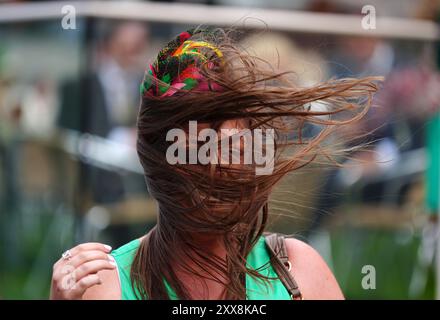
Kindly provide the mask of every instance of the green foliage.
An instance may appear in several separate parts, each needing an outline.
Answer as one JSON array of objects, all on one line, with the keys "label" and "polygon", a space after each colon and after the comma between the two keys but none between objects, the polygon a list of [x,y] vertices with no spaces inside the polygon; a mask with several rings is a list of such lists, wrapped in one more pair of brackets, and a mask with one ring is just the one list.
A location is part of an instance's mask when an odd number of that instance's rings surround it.
[{"label": "green foliage", "polygon": [[[353,228],[351,229],[346,228],[331,232],[332,257],[335,274],[347,299],[434,299],[435,295],[434,289],[433,266],[423,266],[418,259],[418,253],[421,243],[421,239],[419,235],[411,233],[409,230],[401,231]],[[376,273],[376,290],[365,290],[362,286],[362,279],[365,275],[361,271],[364,265],[374,266]],[[419,285],[411,290],[412,284],[415,280]]]}]

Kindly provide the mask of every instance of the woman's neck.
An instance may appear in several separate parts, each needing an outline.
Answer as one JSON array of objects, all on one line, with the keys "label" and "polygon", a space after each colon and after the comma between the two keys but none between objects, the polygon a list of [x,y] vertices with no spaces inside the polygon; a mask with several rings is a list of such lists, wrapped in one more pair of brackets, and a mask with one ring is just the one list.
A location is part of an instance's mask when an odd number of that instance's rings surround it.
[{"label": "woman's neck", "polygon": [[[179,280],[187,289],[192,299],[225,299],[225,286],[222,282],[227,281],[225,275],[221,275],[213,268],[208,268],[202,259],[194,253],[190,252],[185,259],[176,262],[173,266],[173,270]],[[226,256],[227,252],[225,246],[222,236],[218,235],[202,233],[194,233],[188,236],[191,242],[191,246],[196,247],[199,253],[203,253],[204,255],[226,264]],[[214,280],[215,276],[219,280]]]}]

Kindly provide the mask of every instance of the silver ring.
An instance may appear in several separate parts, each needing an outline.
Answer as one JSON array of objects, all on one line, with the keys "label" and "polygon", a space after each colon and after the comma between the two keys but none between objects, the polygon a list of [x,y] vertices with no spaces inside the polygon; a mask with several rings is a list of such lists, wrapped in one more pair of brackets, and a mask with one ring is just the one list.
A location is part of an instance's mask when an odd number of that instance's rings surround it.
[{"label": "silver ring", "polygon": [[71,250],[66,250],[62,255],[62,259],[65,260],[69,260],[72,256],[71,252],[69,251]]}]

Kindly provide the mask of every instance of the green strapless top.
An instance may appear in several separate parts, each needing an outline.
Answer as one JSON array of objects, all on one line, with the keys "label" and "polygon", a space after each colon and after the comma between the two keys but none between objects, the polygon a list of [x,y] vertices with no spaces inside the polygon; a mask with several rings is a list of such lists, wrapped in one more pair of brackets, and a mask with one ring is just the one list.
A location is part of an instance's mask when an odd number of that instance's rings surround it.
[{"label": "green strapless top", "polygon": [[[290,296],[287,290],[281,281],[270,263],[270,257],[268,249],[265,242],[264,236],[261,236],[247,258],[248,267],[258,270],[260,274],[273,278],[278,278],[269,280],[269,284],[261,279],[255,278],[247,274],[246,277],[246,290],[247,300],[291,300]],[[140,240],[136,239],[128,243],[113,251],[111,254],[115,259],[118,267],[118,271],[121,289],[121,300],[133,300],[137,299],[135,292],[131,284],[130,275],[131,266],[135,255],[140,245]],[[167,289],[170,299],[174,300],[178,300],[177,295],[165,280],[165,285]]]}]

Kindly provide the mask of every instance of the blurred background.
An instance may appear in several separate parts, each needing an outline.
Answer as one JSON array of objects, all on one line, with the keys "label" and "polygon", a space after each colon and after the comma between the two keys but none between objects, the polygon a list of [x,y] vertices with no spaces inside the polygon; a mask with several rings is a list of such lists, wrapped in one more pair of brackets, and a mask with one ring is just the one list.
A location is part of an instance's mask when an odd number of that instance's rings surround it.
[{"label": "blurred background", "polygon": [[[380,0],[207,0],[177,1],[80,1],[74,2],[0,1],[0,299],[44,299],[48,298],[52,266],[63,251],[81,242],[98,241],[117,247],[145,233],[155,224],[156,205],[148,195],[135,149],[135,124],[139,98],[139,86],[146,64],[168,40],[187,28],[199,25],[232,26],[240,30],[239,42],[252,53],[278,64],[280,69],[296,71],[298,85],[307,86],[332,78],[380,75],[385,77],[383,88],[373,102],[373,108],[361,122],[340,132],[340,138],[372,132],[369,136],[355,141],[369,144],[368,148],[350,153],[342,168],[314,165],[290,175],[276,190],[271,200],[271,230],[292,234],[308,242],[320,252],[335,274],[346,297],[350,299],[433,299],[440,298],[438,234],[440,163],[440,85],[438,48],[440,1]],[[375,288],[364,289],[365,265],[375,268]],[[377,16],[373,20],[371,7]]]}]

